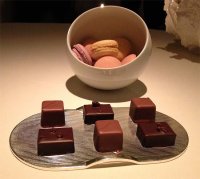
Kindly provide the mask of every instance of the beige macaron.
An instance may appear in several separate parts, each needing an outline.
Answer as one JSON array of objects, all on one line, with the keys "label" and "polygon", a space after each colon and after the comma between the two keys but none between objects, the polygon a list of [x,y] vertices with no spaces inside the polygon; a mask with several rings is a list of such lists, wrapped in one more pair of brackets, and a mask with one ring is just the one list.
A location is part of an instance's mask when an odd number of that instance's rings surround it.
[{"label": "beige macaron", "polygon": [[123,37],[119,37],[114,39],[116,42],[117,40],[119,52],[117,56],[117,58],[121,61],[128,55],[130,54],[132,50],[132,46],[131,42],[127,39]]},{"label": "beige macaron", "polygon": [[91,45],[91,55],[94,60],[98,60],[100,58],[104,56],[110,56],[117,57],[117,56],[119,52],[118,48],[118,44],[117,41],[113,40],[101,40],[96,42]]}]

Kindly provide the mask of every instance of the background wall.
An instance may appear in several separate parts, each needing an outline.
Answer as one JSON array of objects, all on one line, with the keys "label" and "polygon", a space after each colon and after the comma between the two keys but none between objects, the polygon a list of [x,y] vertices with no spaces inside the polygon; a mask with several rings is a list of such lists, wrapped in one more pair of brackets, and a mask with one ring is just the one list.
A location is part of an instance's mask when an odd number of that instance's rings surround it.
[{"label": "background wall", "polygon": [[64,23],[71,22],[79,15],[83,12],[93,7],[99,6],[102,2],[106,5],[117,5],[128,8],[134,11],[140,15],[145,21],[150,28],[159,29],[165,29],[165,19],[166,15],[163,9],[164,5],[164,0],[41,0],[43,1],[37,0],[0,0],[0,22],[28,22],[35,23],[33,22],[58,23]]}]

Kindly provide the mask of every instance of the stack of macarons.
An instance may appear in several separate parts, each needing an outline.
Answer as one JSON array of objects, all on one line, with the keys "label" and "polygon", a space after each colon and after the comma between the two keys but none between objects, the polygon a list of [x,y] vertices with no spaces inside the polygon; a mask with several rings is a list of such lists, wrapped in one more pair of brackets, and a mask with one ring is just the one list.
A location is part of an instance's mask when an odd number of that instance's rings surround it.
[{"label": "stack of macarons", "polygon": [[111,68],[118,67],[122,65],[126,64],[136,59],[136,54],[133,53],[132,45],[128,39],[121,37],[120,37],[112,39],[96,40],[92,38],[89,38],[82,43],[80,43],[73,45],[72,50],[75,56],[76,57],[81,61],[89,65],[100,68]]}]

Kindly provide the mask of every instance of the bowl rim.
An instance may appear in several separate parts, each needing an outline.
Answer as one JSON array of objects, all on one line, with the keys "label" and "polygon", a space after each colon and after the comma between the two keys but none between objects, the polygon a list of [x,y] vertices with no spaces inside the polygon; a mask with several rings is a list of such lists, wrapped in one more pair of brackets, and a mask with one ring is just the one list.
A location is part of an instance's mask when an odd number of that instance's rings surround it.
[{"label": "bowl rim", "polygon": [[[67,33],[66,38],[67,47],[72,56],[78,61],[78,63],[83,65],[88,68],[101,71],[117,70],[125,67],[133,63],[137,63],[135,62],[141,59],[139,57],[142,55],[148,44],[151,39],[150,35],[149,30],[144,20],[135,12],[127,8],[119,6],[111,5],[106,5],[102,7],[100,6],[92,8],[84,12],[77,17],[76,18],[71,24],[69,28]],[[73,26],[77,21],[79,19],[86,14],[97,9],[101,9],[103,8],[107,8],[105,9],[112,8],[120,9],[126,11],[127,11],[135,15],[142,23],[145,28],[146,40],[144,45],[142,49],[139,53],[134,60],[126,64],[121,65],[121,66],[109,68],[101,68],[89,65],[83,62],[77,58],[74,54],[72,50],[72,48],[69,41],[69,35]]]}]

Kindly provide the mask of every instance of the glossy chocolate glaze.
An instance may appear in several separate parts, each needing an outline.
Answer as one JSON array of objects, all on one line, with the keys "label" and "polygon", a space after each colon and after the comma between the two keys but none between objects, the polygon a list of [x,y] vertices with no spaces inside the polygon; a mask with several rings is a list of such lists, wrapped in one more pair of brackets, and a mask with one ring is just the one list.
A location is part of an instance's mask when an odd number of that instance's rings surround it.
[{"label": "glossy chocolate glaze", "polygon": [[37,144],[38,148],[38,155],[42,156],[47,155],[57,155],[69,153],[73,153],[75,152],[74,143],[73,132],[72,128],[69,128],[63,127],[61,128],[48,128],[39,129],[38,136]]},{"label": "glossy chocolate glaze", "polygon": [[65,125],[65,121],[64,106],[63,101],[56,100],[54,101],[43,101],[42,104],[41,121],[41,126],[44,127],[48,127],[63,126]]},{"label": "glossy chocolate glaze", "polygon": [[95,149],[99,152],[106,152],[121,151],[123,147],[123,132],[119,123],[117,120],[98,120],[100,121],[96,121],[95,125],[94,134],[94,139],[93,137]]},{"label": "glossy chocolate glaze", "polygon": [[154,103],[152,102],[150,98],[133,98],[131,101],[130,105],[129,114],[130,118],[136,123],[141,122],[151,121],[155,121],[156,107]]},{"label": "glossy chocolate glaze", "polygon": [[147,147],[160,147],[171,146],[175,144],[176,135],[169,125],[165,122],[150,122],[148,123],[139,123],[138,125],[136,134],[142,145],[142,146]]},{"label": "glossy chocolate glaze", "polygon": [[98,120],[109,120],[114,119],[114,113],[110,104],[101,104],[98,102],[93,101],[91,105],[84,105],[83,108],[83,115],[84,123],[87,124],[93,124]]}]

